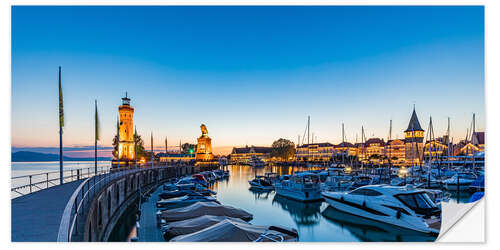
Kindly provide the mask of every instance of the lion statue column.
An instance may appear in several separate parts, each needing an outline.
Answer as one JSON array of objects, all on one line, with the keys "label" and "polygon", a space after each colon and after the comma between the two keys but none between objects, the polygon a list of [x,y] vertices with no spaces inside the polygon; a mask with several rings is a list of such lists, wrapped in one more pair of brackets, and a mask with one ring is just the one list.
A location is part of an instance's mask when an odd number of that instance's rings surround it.
[{"label": "lion statue column", "polygon": [[211,139],[208,135],[208,131],[205,125],[203,124],[200,126],[202,135],[198,138],[198,142],[197,146],[196,155],[195,159],[198,161],[198,160],[203,161],[209,161],[213,159],[212,149],[211,144]]}]

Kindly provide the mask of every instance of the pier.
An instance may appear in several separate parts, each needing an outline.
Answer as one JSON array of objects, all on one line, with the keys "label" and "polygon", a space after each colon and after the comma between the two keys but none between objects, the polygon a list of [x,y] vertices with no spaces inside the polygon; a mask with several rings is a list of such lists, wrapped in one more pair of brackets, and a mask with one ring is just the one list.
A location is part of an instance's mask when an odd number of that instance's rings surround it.
[{"label": "pier", "polygon": [[[47,188],[11,199],[12,213],[12,234],[11,238],[12,242],[98,241],[106,241],[119,218],[131,205],[135,205],[140,192],[145,193],[153,191],[160,185],[169,179],[188,174],[199,172],[199,167],[187,165],[181,166],[162,165],[157,167],[131,168],[116,170],[108,168],[101,171],[94,175],[70,181],[61,185],[47,186]],[[33,183],[22,188],[32,189]],[[14,187],[10,190],[17,193],[19,189]]]}]

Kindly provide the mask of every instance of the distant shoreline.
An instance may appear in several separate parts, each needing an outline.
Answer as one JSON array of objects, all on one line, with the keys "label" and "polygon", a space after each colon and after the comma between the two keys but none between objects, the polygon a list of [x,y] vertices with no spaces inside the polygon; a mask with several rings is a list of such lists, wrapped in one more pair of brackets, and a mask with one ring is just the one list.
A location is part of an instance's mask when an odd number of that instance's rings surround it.
[{"label": "distant shoreline", "polygon": [[[54,162],[59,161],[59,154],[48,154],[29,151],[19,151],[11,154],[11,162]],[[74,157],[63,156],[63,161],[77,162],[80,161],[94,161],[95,159],[91,157],[78,158]],[[97,160],[100,161],[110,161],[113,159],[110,157],[98,157]]]}]

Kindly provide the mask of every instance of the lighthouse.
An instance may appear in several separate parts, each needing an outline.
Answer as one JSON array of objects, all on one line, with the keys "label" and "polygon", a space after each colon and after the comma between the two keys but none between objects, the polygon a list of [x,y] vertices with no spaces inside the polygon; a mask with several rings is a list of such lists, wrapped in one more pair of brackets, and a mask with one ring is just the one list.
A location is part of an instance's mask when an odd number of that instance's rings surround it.
[{"label": "lighthouse", "polygon": [[127,94],[122,99],[122,105],[119,106],[119,114],[120,120],[119,125],[119,157],[120,161],[131,162],[129,161],[134,161],[135,157],[134,146],[133,118],[134,112],[134,108],[130,104],[130,99]]}]

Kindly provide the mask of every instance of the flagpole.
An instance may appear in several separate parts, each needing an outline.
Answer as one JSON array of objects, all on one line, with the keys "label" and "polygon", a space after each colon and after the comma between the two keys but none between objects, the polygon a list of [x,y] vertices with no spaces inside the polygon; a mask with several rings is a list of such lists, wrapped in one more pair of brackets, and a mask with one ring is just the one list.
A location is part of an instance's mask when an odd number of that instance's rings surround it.
[{"label": "flagpole", "polygon": [[97,104],[97,100],[95,100],[95,173],[97,173],[97,149],[98,131],[98,121]]},{"label": "flagpole", "polygon": [[151,155],[152,153],[151,158],[152,156],[151,161],[151,167],[154,168],[154,158],[153,143],[153,135],[151,131]]},{"label": "flagpole", "polygon": [[60,147],[59,147],[60,177],[60,184],[62,185],[64,181],[63,180],[63,146],[62,129],[64,125],[63,106],[61,79],[61,68],[59,65],[59,75],[58,73],[59,79],[59,137]]}]

